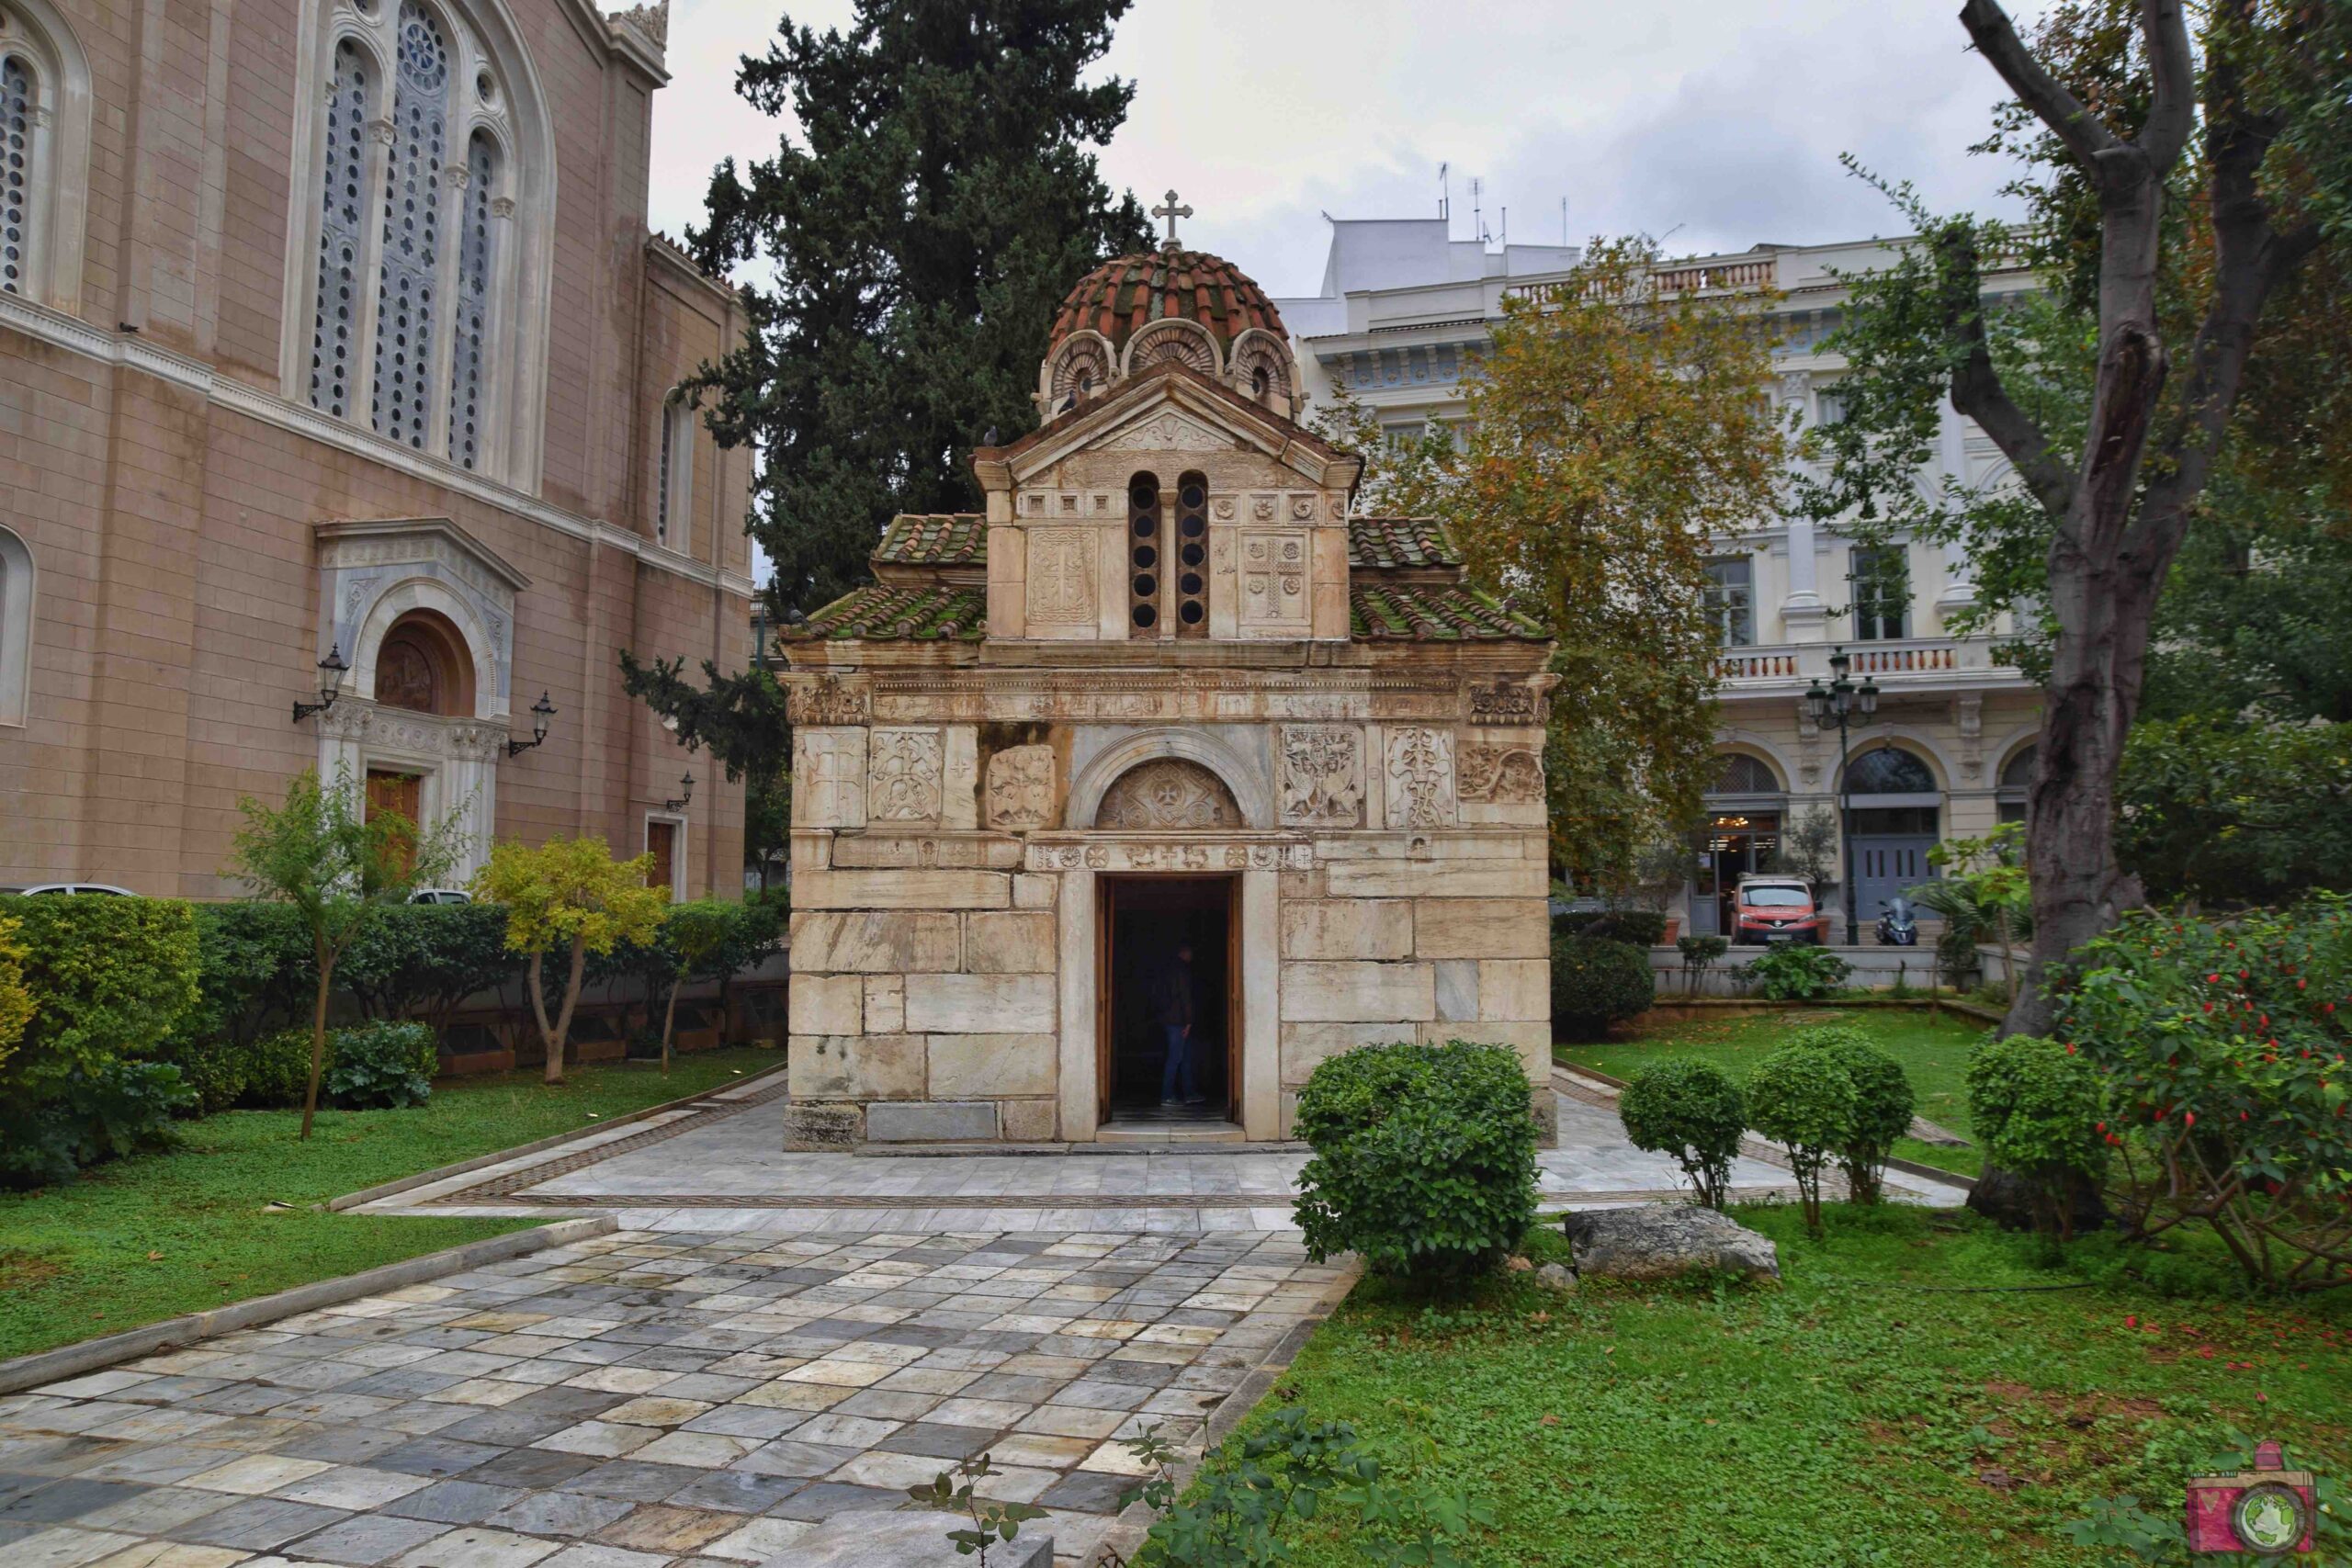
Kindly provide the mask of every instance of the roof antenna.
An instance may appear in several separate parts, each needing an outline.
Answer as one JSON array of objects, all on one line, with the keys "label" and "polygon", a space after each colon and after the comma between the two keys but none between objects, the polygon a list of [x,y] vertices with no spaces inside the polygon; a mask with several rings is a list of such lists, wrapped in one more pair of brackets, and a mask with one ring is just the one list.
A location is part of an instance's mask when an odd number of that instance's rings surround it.
[{"label": "roof antenna", "polygon": [[1481,203],[1483,189],[1483,180],[1475,176],[1470,183],[1474,204],[1474,232],[1482,245],[1490,238],[1484,227]]},{"label": "roof antenna", "polygon": [[1503,206],[1500,210],[1501,244],[1507,251],[1508,245],[1508,206]]},{"label": "roof antenna", "polygon": [[1450,162],[1442,162],[1440,170],[1441,194],[1439,215],[1442,220],[1450,220]]},{"label": "roof antenna", "polygon": [[1568,200],[1564,195],[1560,203],[1562,224],[1562,244],[1564,248],[1569,243],[1568,228]]}]

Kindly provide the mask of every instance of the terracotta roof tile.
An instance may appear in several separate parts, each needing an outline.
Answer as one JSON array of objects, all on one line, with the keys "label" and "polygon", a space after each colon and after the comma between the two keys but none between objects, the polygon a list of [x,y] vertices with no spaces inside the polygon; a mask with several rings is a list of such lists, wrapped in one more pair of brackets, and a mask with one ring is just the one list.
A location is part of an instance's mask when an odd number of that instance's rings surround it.
[{"label": "terracotta roof tile", "polygon": [[893,519],[873,558],[876,563],[905,565],[986,565],[986,520],[983,514],[902,514]]},{"label": "terracotta roof tile", "polygon": [[1086,275],[1070,290],[1057,312],[1046,349],[1048,355],[1071,333],[1087,328],[1100,333],[1120,349],[1133,333],[1154,321],[1173,318],[1193,320],[1207,327],[1223,345],[1253,326],[1286,336],[1277,309],[1256,283],[1223,258],[1198,252],[1160,250],[1113,258]]},{"label": "terracotta roof tile", "polygon": [[1350,594],[1351,637],[1367,640],[1463,641],[1471,640],[1548,640],[1550,635],[1535,621],[1505,606],[1489,595],[1466,587],[1385,582],[1374,580],[1356,582]]},{"label": "terracotta roof tile", "polygon": [[1349,521],[1351,559],[1357,568],[1395,569],[1417,567],[1460,567],[1463,558],[1441,522],[1432,518],[1388,517],[1354,517]]},{"label": "terracotta roof tile", "polygon": [[871,640],[978,640],[986,633],[986,596],[983,589],[946,584],[905,584],[878,583],[858,588],[809,616],[803,625],[784,629],[788,640],[862,638]]}]

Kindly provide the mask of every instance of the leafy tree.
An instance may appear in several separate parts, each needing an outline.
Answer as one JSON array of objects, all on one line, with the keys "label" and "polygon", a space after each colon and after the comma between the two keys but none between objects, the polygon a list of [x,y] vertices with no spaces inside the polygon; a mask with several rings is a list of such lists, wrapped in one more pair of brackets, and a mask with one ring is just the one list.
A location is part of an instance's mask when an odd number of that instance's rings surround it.
[{"label": "leafy tree", "polygon": [[1937,844],[1928,851],[1928,862],[1939,874],[1937,880],[1908,889],[1906,896],[1942,919],[1938,956],[1957,987],[1973,963],[1977,944],[1990,940],[2003,952],[2009,1004],[2015,1006],[2019,979],[2008,957],[2015,939],[2031,931],[2032,901],[2019,840],[2022,829],[2009,822],[1981,838],[1951,840]]},{"label": "leafy tree", "polygon": [[2120,864],[2155,897],[2226,904],[2284,903],[2315,889],[2352,887],[2352,723],[2279,724],[2196,715],[2135,726],[2128,744],[2118,802],[2117,852]]},{"label": "leafy tree", "polygon": [[[2352,406],[2342,284],[2352,225],[2352,161],[2339,142],[2352,76],[2352,9],[2222,0],[2189,21],[2177,0],[2083,0],[2058,7],[2028,47],[1995,0],[1966,0],[1961,22],[2016,97],[1987,146],[2021,154],[2034,225],[2028,255],[2052,274],[2051,299],[2025,311],[1987,313],[1982,303],[1983,260],[2018,245],[2001,226],[1936,218],[1897,187],[1925,238],[1899,266],[1857,288],[1840,344],[1849,360],[1846,423],[1820,437],[1831,470],[1805,499],[1815,514],[1967,540],[1990,570],[1988,602],[2041,605],[2022,641],[2046,641],[2044,718],[2028,808],[2027,852],[2034,906],[2033,976],[2011,1006],[2007,1029],[2045,1033],[2053,1005],[2040,980],[2141,897],[2114,853],[2114,806],[2127,736],[2142,705],[2157,602],[2193,522],[2234,473],[2267,470],[2272,489],[2308,485],[2352,494],[2352,454],[2315,434]],[[1980,493],[1917,484],[1920,442],[1944,394],[1994,440],[2017,473],[2016,488]]]},{"label": "leafy tree", "polygon": [[[651,854],[616,863],[602,836],[585,835],[571,839],[553,839],[533,849],[515,840],[499,842],[471,885],[477,897],[506,907],[506,946],[528,956],[526,987],[546,1048],[546,1082],[562,1082],[564,1044],[578,999],[588,953],[609,954],[619,942],[645,943],[656,933],[668,901],[667,889],[646,886],[654,865]],[[559,944],[568,949],[569,964],[558,1014],[550,1024],[543,979],[545,954]]]},{"label": "leafy tree", "polygon": [[1152,232],[1135,197],[1112,198],[1092,154],[1124,120],[1134,85],[1114,78],[1085,82],[1130,0],[858,0],[850,27],[820,33],[785,18],[766,55],[744,58],[737,91],[765,114],[790,114],[797,132],[745,171],[726,160],[710,181],[707,225],[689,236],[699,260],[717,273],[756,260],[772,280],[747,284],[748,340],[696,382],[714,400],[707,423],[722,444],[758,450],[752,530],[776,569],[768,596],[773,615],[820,606],[865,579],[867,556],[891,514],[975,510],[979,495],[967,459],[991,426],[1010,437],[1035,423],[1030,398],[1050,315],[1068,288],[1104,256],[1149,247]]},{"label": "leafy tree", "polygon": [[729,782],[746,781],[745,862],[760,868],[764,881],[768,863],[788,843],[792,738],[784,690],[768,670],[756,667],[736,674],[723,674],[714,661],[702,662],[703,685],[697,686],[684,676],[684,659],[640,660],[625,649],[620,655],[624,690],[669,721],[678,740],[690,753],[706,749],[721,765]]},{"label": "leafy tree", "polygon": [[15,1052],[35,1010],[32,995],[25,981],[26,949],[19,939],[21,921],[0,916],[0,1065]]},{"label": "leafy tree", "polygon": [[1553,856],[1579,884],[1613,889],[1637,884],[1640,848],[1692,823],[1715,766],[1713,706],[1720,635],[1705,612],[1707,543],[1772,512],[1789,442],[1757,392],[1769,375],[1770,344],[1752,314],[1722,301],[1661,293],[1653,283],[1658,251],[1649,240],[1595,240],[1573,275],[1538,299],[1512,298],[1467,389],[1467,422],[1460,447],[1442,434],[1389,447],[1361,407],[1340,399],[1318,417],[1327,434],[1365,454],[1372,506],[1443,518],[1463,547],[1473,576],[1541,613],[1563,637],[1554,668],[1575,700],[1554,704],[1546,761]]},{"label": "leafy tree", "polygon": [[1821,1234],[1820,1179],[1823,1168],[1852,1137],[1859,1095],[1838,1053],[1822,1045],[1795,1039],[1769,1055],[1753,1071],[1743,1091],[1750,1122],[1758,1133],[1783,1145],[1788,1152],[1807,1230],[1816,1237]]},{"label": "leafy tree", "polygon": [[249,796],[239,800],[244,824],[232,840],[234,873],[260,897],[283,902],[296,908],[310,938],[315,975],[310,1063],[300,1136],[306,1141],[311,1131],[324,1062],[328,1002],[338,961],[390,906],[401,904],[413,888],[437,881],[457,860],[459,818],[454,814],[426,832],[397,811],[368,808],[347,771],[331,787],[322,785],[314,770],[306,770],[289,783],[283,805],[274,808]]}]

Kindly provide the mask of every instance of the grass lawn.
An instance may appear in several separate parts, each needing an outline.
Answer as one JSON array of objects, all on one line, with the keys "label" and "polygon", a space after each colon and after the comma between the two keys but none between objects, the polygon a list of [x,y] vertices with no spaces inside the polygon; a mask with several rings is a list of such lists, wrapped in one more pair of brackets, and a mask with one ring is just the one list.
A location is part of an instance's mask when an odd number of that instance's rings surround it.
[{"label": "grass lawn", "polygon": [[[1631,1027],[1623,1038],[1598,1043],[1555,1044],[1555,1056],[1562,1062],[1589,1067],[1623,1079],[1667,1052],[1694,1055],[1714,1064],[1740,1081],[1794,1029],[1818,1023],[1844,1023],[1860,1029],[1902,1066],[1917,1096],[1917,1113],[1965,1137],[1969,1132],[1964,1077],[1969,1054],[1984,1034],[1984,1026],[1944,1013],[1897,1008],[1825,1008],[1736,1014]],[[1940,1168],[1974,1175],[1982,1165],[1976,1147],[1940,1147],[1905,1138],[1897,1143],[1896,1155]]]},{"label": "grass lawn", "polygon": [[397,1111],[320,1112],[309,1143],[297,1141],[300,1111],[234,1111],[181,1124],[177,1149],[98,1167],[70,1186],[0,1196],[0,1359],[351,1272],[543,1222],[522,1219],[334,1215],[310,1207],[345,1193],[724,1085],[779,1060],[776,1053],[739,1048],[679,1055],[665,1077],[650,1063],[579,1066],[560,1087],[539,1082],[537,1071],[440,1082],[426,1106]]},{"label": "grass lawn", "polygon": [[[2285,1441],[2290,1459],[2342,1478],[2352,1462],[2352,1290],[2293,1303],[2240,1302],[2195,1246],[2152,1258],[2103,1235],[2079,1242],[2062,1258],[1964,1214],[1831,1205],[1826,1240],[1809,1242],[1790,1207],[1746,1208],[1738,1217],[1778,1241],[1786,1282],[1779,1289],[1589,1282],[1579,1294],[1553,1294],[1521,1275],[1494,1281],[1472,1310],[1433,1309],[1368,1280],[1313,1337],[1262,1409],[1302,1404],[1316,1420],[1345,1419],[1394,1464],[1483,1495],[1501,1521],[1468,1555],[1488,1568],[1585,1561],[1748,1568],[2086,1563],[2099,1561],[2061,1533],[2091,1499],[2128,1493],[2177,1517],[2186,1469],[2212,1454],[2226,1425]],[[1299,1536],[1301,1562],[1336,1567],[1363,1561],[1348,1535],[1352,1510],[1336,1510]],[[2091,1289],[1937,1293],[1909,1287],[2044,1286],[2089,1280]],[[2155,1271],[2199,1295],[2165,1297],[2133,1275]],[[1564,1245],[1550,1232],[1537,1256],[1558,1256]]]}]

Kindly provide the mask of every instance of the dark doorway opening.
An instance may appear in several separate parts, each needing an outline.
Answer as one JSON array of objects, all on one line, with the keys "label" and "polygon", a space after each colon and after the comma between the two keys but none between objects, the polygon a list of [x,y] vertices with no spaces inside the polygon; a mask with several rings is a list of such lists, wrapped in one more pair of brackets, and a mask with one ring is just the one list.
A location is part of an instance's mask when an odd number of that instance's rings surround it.
[{"label": "dark doorway opening", "polygon": [[[1101,1019],[1098,1032],[1100,1113],[1105,1122],[1238,1122],[1238,877],[1146,876],[1102,879]],[[1187,1103],[1180,1072],[1175,1104],[1162,1104],[1169,1050],[1163,1016],[1177,990],[1188,994],[1193,1022],[1187,1039],[1198,1103]],[[1190,949],[1191,964],[1180,964],[1179,950]]]}]

